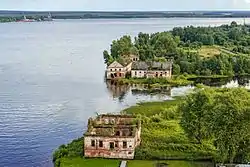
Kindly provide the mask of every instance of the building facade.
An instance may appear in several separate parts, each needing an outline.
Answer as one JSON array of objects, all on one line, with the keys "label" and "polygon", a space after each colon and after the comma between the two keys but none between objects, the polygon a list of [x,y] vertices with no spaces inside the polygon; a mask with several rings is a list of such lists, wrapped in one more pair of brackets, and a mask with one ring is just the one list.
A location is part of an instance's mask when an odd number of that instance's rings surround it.
[{"label": "building facade", "polygon": [[88,130],[84,136],[84,153],[85,157],[101,158],[128,159],[133,159],[135,152],[135,148],[140,145],[141,139],[140,137],[141,133],[141,125],[140,121],[136,121],[135,117],[127,115],[101,115],[94,119],[90,118],[88,124]]},{"label": "building facade", "polygon": [[135,55],[125,55],[120,58],[119,62],[117,61],[112,62],[108,67],[107,65],[106,74],[106,79],[110,80],[112,79],[125,78],[127,74],[131,72],[132,63],[135,62],[139,61],[139,57]]},{"label": "building facade", "polygon": [[125,78],[127,73],[131,71],[132,63],[132,62],[129,63],[125,65],[123,65],[120,63],[116,61],[115,61],[109,65],[106,70],[106,78],[109,79],[124,78]]},{"label": "building facade", "polygon": [[172,60],[165,62],[145,62],[141,61],[135,62],[132,64],[131,71],[131,77],[134,78],[171,78],[172,76]]}]

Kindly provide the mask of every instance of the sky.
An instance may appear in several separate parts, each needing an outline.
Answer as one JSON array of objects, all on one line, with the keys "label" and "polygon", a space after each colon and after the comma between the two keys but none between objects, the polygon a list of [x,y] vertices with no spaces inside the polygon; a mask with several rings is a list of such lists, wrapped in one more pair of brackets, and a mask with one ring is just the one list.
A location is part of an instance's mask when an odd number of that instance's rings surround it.
[{"label": "sky", "polygon": [[23,10],[54,11],[177,11],[200,10],[250,10],[250,0],[0,0],[0,10]]}]

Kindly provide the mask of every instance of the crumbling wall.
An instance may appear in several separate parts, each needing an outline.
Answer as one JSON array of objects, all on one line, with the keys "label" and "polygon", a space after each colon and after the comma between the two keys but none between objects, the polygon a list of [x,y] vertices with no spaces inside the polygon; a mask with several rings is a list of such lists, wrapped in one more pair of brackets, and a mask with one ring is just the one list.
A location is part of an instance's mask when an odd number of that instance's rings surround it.
[{"label": "crumbling wall", "polygon": [[[133,159],[134,157],[134,152],[136,145],[136,143],[135,138],[128,138],[118,137],[116,138],[104,137],[88,136],[84,138],[84,153],[85,157],[95,157],[110,158],[129,159]],[[95,145],[91,145],[94,144],[91,142],[95,141]],[[100,142],[102,142],[102,145],[100,145]],[[126,142],[126,146],[124,145]]]}]

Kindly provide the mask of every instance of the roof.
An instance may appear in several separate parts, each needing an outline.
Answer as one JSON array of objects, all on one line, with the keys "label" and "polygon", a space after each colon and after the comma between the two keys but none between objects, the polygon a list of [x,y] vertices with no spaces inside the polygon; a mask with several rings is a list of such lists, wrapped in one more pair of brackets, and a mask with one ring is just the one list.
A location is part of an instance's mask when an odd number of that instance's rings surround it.
[{"label": "roof", "polygon": [[124,66],[119,63],[120,62],[115,61],[109,65],[108,68],[123,68]]},{"label": "roof", "polygon": [[[88,129],[86,133],[85,132],[85,136],[100,136],[115,137],[119,136],[126,137],[134,137],[136,132],[136,129],[140,127],[140,121],[135,118],[137,117],[130,115],[126,115],[118,114],[120,115],[111,114],[113,115],[106,114],[104,115],[100,115],[95,118],[96,119],[90,118],[88,121]],[[119,134],[115,133],[119,130]]]},{"label": "roof", "polygon": [[149,67],[147,63],[143,61],[137,61],[139,62],[134,62],[132,65],[132,70],[147,70]]},{"label": "roof", "polygon": [[121,57],[119,58],[113,62],[107,67],[110,68],[121,68],[125,67],[131,63],[132,62],[130,58],[128,57]]},{"label": "roof", "polygon": [[171,61],[163,62],[148,62],[141,61],[137,62],[134,62],[132,65],[132,70],[170,70],[172,67],[172,63]]},{"label": "roof", "polygon": [[163,70],[167,70],[171,69],[172,63],[173,62],[168,62],[170,61],[166,62],[152,62],[151,67],[150,65],[151,69]]}]

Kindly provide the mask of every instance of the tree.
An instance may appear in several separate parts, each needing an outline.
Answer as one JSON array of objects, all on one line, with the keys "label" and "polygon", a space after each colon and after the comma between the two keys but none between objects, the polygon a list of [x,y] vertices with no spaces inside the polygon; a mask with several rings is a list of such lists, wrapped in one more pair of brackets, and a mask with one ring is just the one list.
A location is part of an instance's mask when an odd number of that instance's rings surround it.
[{"label": "tree", "polygon": [[179,75],[181,70],[180,71],[180,66],[177,64],[173,64],[173,74],[175,75]]},{"label": "tree", "polygon": [[237,27],[237,22],[236,21],[232,21],[231,23],[231,27]]},{"label": "tree", "polygon": [[202,142],[210,137],[208,122],[206,121],[210,115],[210,111],[213,101],[213,90],[211,89],[207,89],[203,91],[199,91],[196,93],[192,94],[187,97],[184,103],[180,105],[179,109],[183,114],[182,113],[181,125],[185,131],[191,139],[198,143],[202,143]]},{"label": "tree", "polygon": [[237,88],[239,89],[224,89],[221,93],[217,94],[214,98],[216,102],[213,105],[211,117],[211,128],[213,132],[215,139],[216,146],[217,146],[220,157],[219,156],[221,162],[228,162],[233,163],[234,160],[239,150],[238,150],[241,143],[245,140],[246,136],[249,136],[250,120],[250,100],[249,102],[250,94],[244,89]]},{"label": "tree", "polygon": [[110,64],[113,60],[112,56],[109,54],[107,50],[106,49],[103,53],[103,57],[104,57],[105,64]]},{"label": "tree", "polygon": [[250,160],[250,156],[249,152],[250,148],[250,143],[249,139],[250,133],[250,93],[245,89],[240,88],[228,89],[209,88],[205,88],[200,90],[193,94],[189,95],[184,103],[179,106],[179,109],[182,114],[181,124],[183,128],[190,138],[196,142],[201,143],[204,141],[213,141],[214,145],[218,152],[217,161],[225,163],[226,162],[232,163],[236,161],[241,163]]}]

